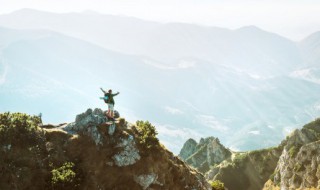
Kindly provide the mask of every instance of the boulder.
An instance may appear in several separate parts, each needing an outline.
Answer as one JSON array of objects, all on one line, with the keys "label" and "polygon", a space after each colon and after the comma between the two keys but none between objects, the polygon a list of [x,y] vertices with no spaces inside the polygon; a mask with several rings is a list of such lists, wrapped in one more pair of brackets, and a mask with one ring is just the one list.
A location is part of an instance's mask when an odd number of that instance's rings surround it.
[{"label": "boulder", "polygon": [[134,138],[131,137],[133,136],[129,136],[126,138],[122,138],[120,139],[120,143],[118,143],[116,147],[122,149],[120,152],[113,156],[113,159],[116,165],[120,167],[128,166],[131,165],[135,164],[141,158],[138,150],[135,144]]},{"label": "boulder", "polygon": [[152,184],[156,182],[157,176],[156,174],[152,173],[150,174],[146,174],[135,176],[134,177],[134,181],[139,184],[142,188],[144,190],[145,190]]},{"label": "boulder", "polygon": [[93,110],[92,109],[88,109],[87,111],[76,116],[75,122],[73,122],[67,125],[64,129],[66,131],[70,133],[79,133],[79,132],[87,135],[91,137],[96,144],[102,144],[102,137],[98,130],[98,126],[107,121],[107,120],[104,113],[101,109],[97,108]]}]

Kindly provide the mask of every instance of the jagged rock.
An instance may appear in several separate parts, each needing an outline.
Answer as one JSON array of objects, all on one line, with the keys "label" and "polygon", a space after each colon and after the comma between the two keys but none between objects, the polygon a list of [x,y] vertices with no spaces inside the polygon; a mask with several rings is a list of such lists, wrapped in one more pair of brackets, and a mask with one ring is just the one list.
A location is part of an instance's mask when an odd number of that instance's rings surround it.
[{"label": "jagged rock", "polygon": [[216,167],[208,171],[205,175],[206,179],[213,179],[218,173],[219,172],[219,168]]},{"label": "jagged rock", "polygon": [[[116,110],[114,110],[114,118],[120,118],[120,113]],[[107,115],[107,111],[105,111],[104,114]]]},{"label": "jagged rock", "polygon": [[79,132],[89,135],[94,141],[97,145],[102,143],[102,137],[98,130],[98,126],[101,124],[106,122],[107,120],[104,113],[101,109],[97,108],[92,111],[92,109],[89,109],[85,112],[76,116],[75,122],[69,124],[63,129],[65,130],[72,133]]},{"label": "jagged rock", "polygon": [[120,117],[120,113],[116,110],[114,110],[114,118],[119,118]]},{"label": "jagged rock", "polygon": [[304,189],[305,188],[317,187],[319,185],[318,182],[320,179],[317,175],[318,169],[320,165],[320,162],[317,161],[317,157],[320,153],[320,141],[316,141],[318,142],[309,143],[301,147],[295,155],[289,151],[284,149],[282,154],[277,165],[276,172],[279,172],[280,180],[280,185],[281,189],[300,188]]},{"label": "jagged rock", "polygon": [[87,130],[87,134],[92,137],[92,138],[97,146],[99,143],[101,146],[102,142],[102,138],[103,140],[101,133],[98,131],[97,126],[91,126],[93,127],[89,127]]},{"label": "jagged rock", "polygon": [[109,135],[113,135],[115,131],[116,125],[115,124],[111,124],[108,128],[108,133]]},{"label": "jagged rock", "polygon": [[284,148],[278,162],[277,166],[275,170],[275,177],[265,185],[265,190],[273,189],[275,187],[279,187],[283,190],[296,189],[300,189],[317,188],[320,186],[319,182],[320,178],[320,138],[320,120],[318,119],[306,125],[300,130],[295,130],[286,140],[281,143]]},{"label": "jagged rock", "polygon": [[212,165],[221,163],[224,160],[230,158],[231,154],[231,152],[223,146],[220,142],[218,138],[210,137],[203,139],[202,137],[198,145],[193,139],[189,139],[184,145],[179,155],[182,159],[184,159],[187,163],[196,168],[200,171],[204,173],[208,171]]},{"label": "jagged rock", "polygon": [[117,154],[113,156],[113,159],[116,165],[120,167],[128,166],[131,165],[135,164],[138,160],[140,160],[139,150],[136,147],[134,140],[130,136],[127,138],[122,138],[120,143],[116,146],[123,149]]},{"label": "jagged rock", "polygon": [[151,184],[155,183],[157,179],[157,175],[153,173],[149,174],[145,174],[136,176],[134,176],[134,181],[139,184],[142,188],[144,190],[146,190]]},{"label": "jagged rock", "polygon": [[183,147],[180,152],[179,157],[183,160],[185,160],[191,156],[196,150],[197,142],[193,139],[192,138],[188,139],[184,144]]},{"label": "jagged rock", "polygon": [[[126,122],[116,122],[116,130],[112,136],[108,135],[108,123],[100,123],[99,117],[102,115],[100,110],[94,111],[90,110],[85,113],[77,117],[77,121],[68,125],[66,130],[64,125],[53,129],[39,128],[35,130],[31,130],[22,135],[15,127],[9,126],[15,131],[9,133],[5,131],[1,131],[2,135],[13,137],[9,139],[1,139],[0,144],[0,165],[1,171],[0,189],[83,189],[130,189],[134,190],[149,189],[188,189],[207,190],[211,189],[202,174],[195,170],[185,165],[185,163],[176,157],[169,151],[161,145],[158,145],[150,148],[145,143],[138,141],[141,137],[141,133],[137,130],[135,126]],[[74,165],[67,170],[74,175],[67,181],[61,180],[56,183],[51,183],[52,170],[61,168],[66,164]],[[104,142],[98,146],[94,143],[90,143],[91,138],[97,142],[95,143]],[[12,144],[11,150],[7,145]],[[10,149],[10,151],[5,151],[2,149]]]},{"label": "jagged rock", "polygon": [[218,138],[214,138],[208,143],[207,148],[207,160],[210,166],[211,165],[221,163],[222,161],[231,156],[231,152],[222,145],[221,146],[220,142]]}]

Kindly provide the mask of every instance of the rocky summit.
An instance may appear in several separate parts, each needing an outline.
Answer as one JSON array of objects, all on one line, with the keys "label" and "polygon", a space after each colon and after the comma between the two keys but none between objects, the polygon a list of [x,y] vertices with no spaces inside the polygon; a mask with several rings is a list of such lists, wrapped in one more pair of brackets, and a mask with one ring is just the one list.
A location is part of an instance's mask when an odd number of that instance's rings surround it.
[{"label": "rocky summit", "polygon": [[51,125],[42,125],[39,117],[18,113],[0,113],[0,189],[69,189],[118,190],[173,189],[206,190],[211,188],[202,174],[191,168],[161,145],[156,137],[154,127],[148,122],[140,122],[136,124],[127,123],[122,117],[114,122],[108,121],[105,117],[105,113],[99,109],[89,110],[77,116],[74,122],[57,126]]},{"label": "rocky summit", "polygon": [[192,139],[187,140],[180,152],[179,157],[195,168],[204,173],[208,171],[212,165],[218,164],[227,159],[231,157],[231,151],[225,148],[220,142],[218,138],[210,137],[204,139],[202,138],[201,138],[199,143]]}]

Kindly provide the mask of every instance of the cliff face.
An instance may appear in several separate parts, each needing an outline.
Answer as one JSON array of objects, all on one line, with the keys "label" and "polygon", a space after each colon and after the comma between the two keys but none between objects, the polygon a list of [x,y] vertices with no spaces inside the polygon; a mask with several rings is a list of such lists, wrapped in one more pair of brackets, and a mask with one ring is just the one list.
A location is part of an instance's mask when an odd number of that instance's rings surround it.
[{"label": "cliff face", "polygon": [[191,138],[187,140],[184,144],[180,152],[179,157],[184,160],[188,159],[190,156],[196,152],[196,147],[198,143],[195,140]]},{"label": "cliff face", "polygon": [[278,189],[286,190],[293,189],[307,189],[320,188],[320,123],[319,119],[306,125],[300,130],[295,131],[282,143],[284,147],[276,168],[270,180],[266,183],[264,188],[265,190]]},{"label": "cliff face", "polygon": [[[306,125],[300,130],[296,130],[276,147],[260,150],[245,152],[233,152],[231,156],[227,157],[221,162],[215,165],[210,165],[209,170],[206,164],[210,158],[207,153],[205,148],[201,149],[206,143],[202,143],[196,144],[190,140],[186,142],[179,156],[186,160],[187,163],[204,173],[207,180],[212,181],[219,180],[223,182],[228,189],[233,190],[252,190],[261,189],[268,190],[277,189],[281,190],[302,189],[320,189],[320,118]],[[202,142],[209,142],[203,139]],[[222,158],[213,154],[217,158]],[[186,159],[185,155],[189,156]],[[203,165],[198,163],[204,163]]]},{"label": "cliff face", "polygon": [[180,152],[179,157],[183,159],[187,163],[195,168],[197,168],[200,172],[204,173],[208,171],[210,167],[211,166],[221,163],[222,161],[230,158],[231,154],[230,150],[226,149],[220,142],[218,138],[211,137],[207,137],[209,138],[201,139],[199,143],[192,139],[189,139],[184,145],[181,151]]},{"label": "cliff face", "polygon": [[281,146],[268,149],[238,153],[232,152],[221,145],[218,139],[213,137],[211,137],[204,139],[201,139],[199,143],[190,138],[184,145],[179,155],[187,163],[193,167],[194,167],[204,174],[207,180],[212,181],[218,180],[223,182],[226,187],[231,190],[253,190],[262,189],[264,184],[277,166],[277,162],[281,154],[282,149]]},{"label": "cliff face", "polygon": [[[24,116],[19,119],[13,119],[8,115],[1,114],[0,122],[0,189],[122,189],[210,189],[202,174],[191,168],[158,143],[157,139],[145,136],[146,132],[138,126],[130,124],[123,119],[118,120],[115,124],[106,121],[103,111],[98,109],[93,110],[89,109],[85,113],[78,115],[75,122],[59,126],[44,126],[40,128],[35,126],[30,130],[20,130],[25,124],[33,122],[17,121],[30,116]],[[3,122],[13,120],[17,122]],[[20,127],[15,127],[18,123]]]},{"label": "cliff face", "polygon": [[269,177],[273,172],[277,164],[277,162],[281,153],[281,149],[278,147],[273,148],[254,151],[239,153],[235,153],[232,155],[232,159],[223,161],[222,163],[211,168],[205,175],[206,179],[213,181],[218,180],[222,181],[229,190],[253,190],[262,189],[264,184],[269,178]]}]

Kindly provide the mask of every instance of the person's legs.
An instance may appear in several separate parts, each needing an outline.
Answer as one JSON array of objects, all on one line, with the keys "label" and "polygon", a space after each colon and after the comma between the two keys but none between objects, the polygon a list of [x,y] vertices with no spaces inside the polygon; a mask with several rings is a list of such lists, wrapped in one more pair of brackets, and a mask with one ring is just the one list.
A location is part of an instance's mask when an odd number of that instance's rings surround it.
[{"label": "person's legs", "polygon": [[107,115],[109,117],[111,117],[112,108],[112,104],[108,104],[108,108]]},{"label": "person's legs", "polygon": [[112,104],[110,104],[110,117],[113,118],[114,116],[114,105]]}]

